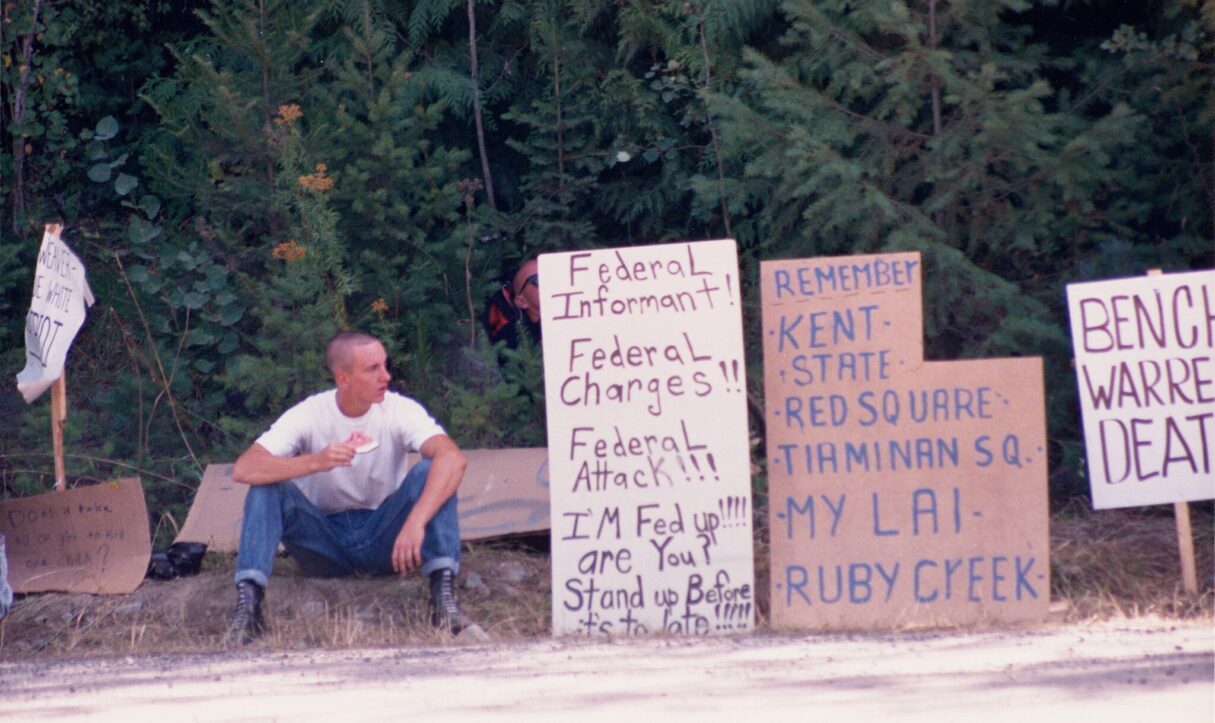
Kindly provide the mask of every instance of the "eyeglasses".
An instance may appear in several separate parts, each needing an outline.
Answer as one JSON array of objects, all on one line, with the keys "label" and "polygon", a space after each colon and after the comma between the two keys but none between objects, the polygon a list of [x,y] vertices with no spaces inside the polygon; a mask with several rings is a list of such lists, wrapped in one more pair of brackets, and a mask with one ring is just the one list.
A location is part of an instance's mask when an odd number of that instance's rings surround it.
[{"label": "eyeglasses", "polygon": [[538,290],[538,274],[534,274],[527,276],[522,286],[517,290],[516,295],[522,294],[529,284],[535,285]]}]

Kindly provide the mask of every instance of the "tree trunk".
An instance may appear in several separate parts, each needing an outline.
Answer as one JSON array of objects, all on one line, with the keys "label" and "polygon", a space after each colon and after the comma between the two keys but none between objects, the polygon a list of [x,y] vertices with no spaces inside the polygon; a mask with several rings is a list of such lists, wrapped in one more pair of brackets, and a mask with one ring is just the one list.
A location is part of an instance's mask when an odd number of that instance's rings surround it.
[{"label": "tree trunk", "polygon": [[558,167],[558,190],[564,190],[565,174],[563,139],[563,129],[562,102],[560,72],[560,56],[557,46],[558,40],[554,21],[552,36],[554,89],[554,102],[556,118],[557,157]]},{"label": "tree trunk", "polygon": [[698,29],[704,64],[704,84],[706,121],[714,151],[718,176],[719,202],[722,215],[724,229],[727,237],[733,237],[730,219],[725,198],[724,177],[724,166],[721,150],[707,101],[707,94],[710,90],[711,76],[710,61],[705,30],[703,6],[698,6]]},{"label": "tree trunk", "polygon": [[18,130],[25,120],[26,112],[25,102],[29,86],[34,43],[42,0],[35,0],[30,29],[23,42],[21,62],[17,85],[13,90],[11,117],[14,134],[12,142],[14,181],[12,196],[13,205],[12,218],[12,227],[14,234],[20,233],[20,221],[25,212],[24,184],[25,140]]},{"label": "tree trunk", "polygon": [[[933,136],[939,136],[942,131],[941,99],[940,78],[936,73],[930,70],[930,88],[933,124]],[[928,4],[929,38],[929,44],[930,52],[934,52],[938,48],[936,10],[937,0],[929,0]]]},{"label": "tree trunk", "polygon": [[479,84],[479,78],[474,0],[467,0],[467,10],[469,25],[470,63],[470,71],[473,94],[473,110],[480,158],[488,203],[492,209],[497,210],[494,191],[485,142]]}]

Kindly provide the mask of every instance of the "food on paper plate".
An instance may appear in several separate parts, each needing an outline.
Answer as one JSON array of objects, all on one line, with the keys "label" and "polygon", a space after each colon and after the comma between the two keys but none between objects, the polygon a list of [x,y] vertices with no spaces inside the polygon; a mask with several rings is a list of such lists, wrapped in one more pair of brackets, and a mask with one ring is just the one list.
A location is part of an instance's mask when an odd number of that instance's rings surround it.
[{"label": "food on paper plate", "polygon": [[354,431],[346,441],[346,443],[354,446],[356,453],[361,454],[372,451],[378,447],[378,442],[372,437],[361,431]]}]

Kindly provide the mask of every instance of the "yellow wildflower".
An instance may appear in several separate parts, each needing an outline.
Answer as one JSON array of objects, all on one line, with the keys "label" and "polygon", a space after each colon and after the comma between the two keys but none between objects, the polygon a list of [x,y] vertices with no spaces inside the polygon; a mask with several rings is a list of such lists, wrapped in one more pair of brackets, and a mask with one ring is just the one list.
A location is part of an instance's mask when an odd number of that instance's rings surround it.
[{"label": "yellow wildflower", "polygon": [[380,297],[371,302],[370,307],[381,319],[383,319],[389,308],[384,298]]},{"label": "yellow wildflower", "polygon": [[326,176],[327,169],[327,165],[323,163],[318,163],[314,173],[299,177],[298,181],[301,186],[308,190],[316,192],[320,192],[328,190],[332,188],[334,184],[333,179]]},{"label": "yellow wildflower", "polygon": [[306,254],[306,249],[294,240],[290,240],[277,244],[272,252],[272,258],[290,263],[298,260]]},{"label": "yellow wildflower", "polygon": [[278,107],[278,115],[275,119],[275,123],[279,125],[287,125],[292,124],[303,116],[299,104],[283,104]]}]

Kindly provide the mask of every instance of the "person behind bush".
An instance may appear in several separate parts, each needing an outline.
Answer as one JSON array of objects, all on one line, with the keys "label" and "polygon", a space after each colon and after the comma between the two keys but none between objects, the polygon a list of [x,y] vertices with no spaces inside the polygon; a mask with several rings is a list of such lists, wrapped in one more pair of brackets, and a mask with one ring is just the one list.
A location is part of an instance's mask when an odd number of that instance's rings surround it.
[{"label": "person behind bush", "polygon": [[[458,446],[418,402],[389,390],[386,349],[375,337],[357,332],[341,332],[327,344],[325,357],[336,387],[311,396],[284,412],[234,463],[233,480],[248,485],[235,578],[238,598],[227,636],[228,643],[248,644],[265,632],[262,603],[280,541],[305,574],[326,578],[358,572],[406,574],[416,570],[429,577],[431,621],[438,628],[483,637],[485,633],[462,612],[454,596],[453,581],[459,567],[460,549],[456,491],[462,480],[467,461]],[[423,459],[411,466],[407,454],[418,451]]]},{"label": "person behind bush", "polygon": [[519,343],[519,328],[522,327],[537,345],[541,342],[540,308],[538,262],[530,258],[519,267],[509,283],[504,282],[487,303],[483,321],[491,343],[502,341],[510,348],[517,348]]}]

